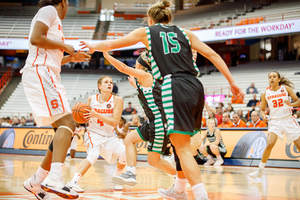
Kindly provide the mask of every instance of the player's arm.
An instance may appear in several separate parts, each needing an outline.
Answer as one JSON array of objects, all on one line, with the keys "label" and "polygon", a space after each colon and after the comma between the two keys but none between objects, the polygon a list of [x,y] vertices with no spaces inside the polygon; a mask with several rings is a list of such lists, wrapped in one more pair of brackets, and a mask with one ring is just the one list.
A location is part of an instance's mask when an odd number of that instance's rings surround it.
[{"label": "player's arm", "polygon": [[185,30],[190,40],[191,44],[191,48],[195,50],[213,63],[217,68],[225,77],[228,81],[231,87],[231,90],[233,94],[237,94],[242,97],[244,96],[244,94],[240,88],[236,85],[234,80],[226,64],[220,56],[219,54],[218,54],[212,49],[207,45],[198,39],[197,36],[190,31],[189,30]]},{"label": "player's arm", "polygon": [[210,144],[212,144],[219,145],[221,136],[221,132],[220,129],[216,129],[215,132],[216,140]]},{"label": "player's arm", "polygon": [[138,43],[139,42],[141,42],[148,48],[147,34],[145,28],[138,28],[127,35],[121,38],[115,40],[109,41],[103,41],[99,43],[94,44],[90,44],[84,41],[80,41],[80,47],[81,45],[82,49],[87,48],[89,48],[89,52],[87,53],[93,53],[94,51],[98,51],[105,52],[110,51],[114,49],[122,48],[128,46],[134,45]]},{"label": "player's arm", "polygon": [[261,97],[261,115],[264,121],[267,122],[268,120],[266,116],[265,112],[267,105],[266,96],[265,98],[266,93],[264,92]]},{"label": "player's arm", "polygon": [[291,88],[287,86],[285,86],[286,89],[289,95],[293,100],[295,102],[291,103],[290,101],[286,100],[283,102],[285,103],[289,106],[293,107],[297,107],[300,106],[300,100]]},{"label": "player's arm", "polygon": [[93,96],[89,96],[87,100],[87,105],[90,106],[91,101],[92,97]]},{"label": "player's arm", "polygon": [[116,126],[114,129],[116,133],[118,136],[121,135]]},{"label": "player's arm", "polygon": [[126,123],[125,125],[124,123],[124,128],[122,132],[120,132],[120,135],[124,136],[125,138],[127,134],[129,129],[129,125]]},{"label": "player's arm", "polygon": [[133,68],[126,65],[120,61],[116,59],[110,55],[109,56],[108,52],[103,52],[104,57],[119,71],[128,75],[131,76],[141,79],[149,78],[149,80],[152,76],[151,74],[146,72],[143,70]]},{"label": "player's arm", "polygon": [[61,65],[63,65],[69,62],[89,62],[91,58],[91,56],[86,53],[81,51],[77,51],[73,56],[69,55],[63,57],[61,63]]}]

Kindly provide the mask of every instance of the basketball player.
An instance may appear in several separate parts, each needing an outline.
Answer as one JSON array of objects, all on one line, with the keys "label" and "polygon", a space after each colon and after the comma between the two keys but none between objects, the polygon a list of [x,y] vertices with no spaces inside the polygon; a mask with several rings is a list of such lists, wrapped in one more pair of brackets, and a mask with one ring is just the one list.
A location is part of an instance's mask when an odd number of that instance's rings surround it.
[{"label": "basketball player", "polygon": [[120,121],[117,127],[114,129],[118,139],[120,141],[124,144],[124,140],[127,135],[129,132],[129,126],[126,122],[126,119],[123,117],[121,117]]},{"label": "basketball player", "polygon": [[[162,105],[161,96],[161,87],[157,80],[155,80],[150,72],[151,68],[150,63],[147,58],[145,50],[136,61],[135,69],[128,66],[111,56],[106,52],[104,52],[104,56],[117,70],[130,76],[129,79],[130,84],[138,90],[138,97],[140,101],[148,120],[146,121],[134,131],[130,132],[125,139],[126,153],[128,167],[126,173],[118,176],[113,176],[113,181],[118,184],[122,185],[127,184],[132,186],[136,184],[136,164],[137,156],[136,143],[145,141],[149,141],[148,146],[148,155],[147,159],[149,164],[171,175],[175,175],[176,171],[174,167],[167,161],[161,157],[167,147],[168,141],[164,126],[166,120]],[[134,77],[137,77],[136,81]]]},{"label": "basketball player", "polygon": [[[191,48],[210,60],[227,79],[234,94],[244,95],[241,90],[235,83],[226,64],[219,55],[206,45],[199,40],[192,32],[180,28],[176,26],[169,26],[168,24],[171,20],[171,12],[168,8],[170,5],[170,1],[164,0],[156,3],[149,8],[147,14],[149,27],[138,28],[126,36],[112,41],[105,41],[91,45],[83,40],[80,45],[84,48],[89,48],[89,52],[93,52],[96,50],[105,52],[117,48],[133,45],[139,42],[143,43],[149,51],[149,56],[151,60],[152,73],[154,78],[163,80],[162,89],[163,106],[166,114],[168,127],[168,135],[179,157],[182,169],[192,187],[196,199],[208,199],[207,194],[201,178],[201,174],[197,164],[192,154],[190,146],[190,138],[194,133],[194,129],[201,127],[202,112],[204,104],[204,96],[203,87],[200,81],[196,78],[199,73],[197,66],[193,63]],[[178,192],[172,188],[171,190],[160,191],[159,193],[165,197],[176,199]]]},{"label": "basketball player", "polygon": [[71,144],[67,152],[68,157],[67,155],[66,161],[67,160],[69,160],[75,157],[76,149],[77,149],[78,139],[80,139],[80,134],[83,130],[85,133],[85,127],[78,123],[76,123],[76,126],[73,137],[72,138]]},{"label": "basketball player", "polygon": [[[85,143],[87,151],[87,158],[82,161],[72,179],[67,185],[71,188],[77,192],[85,192],[78,184],[80,179],[97,160],[100,154],[109,164],[113,165],[118,159],[117,168],[115,174],[119,176],[126,165],[126,158],[125,147],[123,143],[119,141],[114,135],[114,128],[118,125],[121,118],[123,107],[123,99],[116,95],[112,94],[113,85],[113,81],[111,77],[107,76],[103,76],[97,81],[99,92],[100,94],[93,95],[88,98],[87,103],[91,108],[90,113],[84,114],[89,121],[89,125],[85,134]],[[114,186],[115,189],[122,189],[122,186]]]},{"label": "basketball player", "polygon": [[[250,177],[255,178],[263,176],[263,170],[274,146],[278,138],[283,139],[283,132],[285,132],[287,140],[287,145],[293,141],[299,152],[300,150],[300,127],[297,123],[292,115],[291,108],[300,106],[300,101],[292,89],[294,84],[274,70],[268,74],[268,77],[270,86],[262,96],[261,105],[261,115],[266,123],[269,120],[265,113],[267,103],[270,109],[270,118],[268,132],[267,145],[263,153],[262,159],[259,165],[259,169],[256,171],[249,174]],[[293,99],[294,103],[289,102],[289,96]]]},{"label": "basketball player", "polygon": [[[65,18],[68,10],[68,0],[39,0],[39,6],[40,8],[31,23],[29,38],[29,53],[25,65],[21,71],[22,75],[22,81],[26,96],[32,109],[37,126],[47,126],[52,125],[56,132],[53,140],[47,152],[41,165],[35,174],[24,183],[24,188],[35,195],[37,199],[52,199],[45,191],[53,192],[62,197],[69,199],[78,198],[78,194],[65,186],[62,175],[63,165],[73,132],[75,129],[75,124],[71,114],[71,110],[68,101],[66,91],[60,80],[61,65],[70,62],[78,62],[87,61],[91,58],[86,54],[79,51],[75,54],[73,46],[65,44],[61,21]],[[64,57],[64,52],[71,54]],[[49,171],[49,176],[47,177]]]}]

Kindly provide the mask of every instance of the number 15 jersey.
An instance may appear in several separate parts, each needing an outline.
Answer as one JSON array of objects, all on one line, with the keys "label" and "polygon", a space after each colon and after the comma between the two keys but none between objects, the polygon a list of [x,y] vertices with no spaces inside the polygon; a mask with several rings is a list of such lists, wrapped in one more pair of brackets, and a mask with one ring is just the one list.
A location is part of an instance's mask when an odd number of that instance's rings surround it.
[{"label": "number 15 jersey", "polygon": [[[92,96],[90,104],[91,109],[93,109],[98,113],[105,117],[110,118],[112,118],[114,106],[114,97],[112,94],[110,97],[106,102],[102,103],[99,102],[99,94],[97,94]],[[98,134],[103,136],[114,137],[114,127],[105,123],[102,121],[96,118],[91,118],[89,121],[88,132],[90,132]]]},{"label": "number 15 jersey", "polygon": [[285,100],[289,100],[289,96],[287,91],[284,85],[280,85],[278,90],[276,91],[274,91],[270,88],[272,87],[268,87],[266,91],[266,98],[268,105],[270,109],[270,118],[273,119],[277,119],[292,115],[291,107],[284,103]]}]

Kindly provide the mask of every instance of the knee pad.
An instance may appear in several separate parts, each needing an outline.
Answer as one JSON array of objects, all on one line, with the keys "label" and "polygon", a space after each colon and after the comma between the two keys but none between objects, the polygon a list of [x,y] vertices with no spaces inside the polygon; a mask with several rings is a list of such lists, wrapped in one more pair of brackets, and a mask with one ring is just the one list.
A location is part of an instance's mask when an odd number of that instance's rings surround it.
[{"label": "knee pad", "polygon": [[88,152],[88,155],[86,159],[90,162],[91,165],[93,165],[97,160],[99,156],[100,152],[100,146],[94,146],[96,147],[92,147]]},{"label": "knee pad", "polygon": [[126,152],[125,151],[121,153],[118,161],[120,164],[125,165],[127,164],[126,156]]},{"label": "knee pad", "polygon": [[66,130],[70,131],[71,135],[73,136],[74,133],[72,129],[67,126],[62,125],[58,127],[57,130],[61,128],[68,129]]},{"label": "knee pad", "polygon": [[125,145],[124,144],[120,142],[118,146],[115,147],[114,152],[113,154],[118,157],[119,157],[118,162],[123,165],[126,165],[127,164],[126,155]]}]

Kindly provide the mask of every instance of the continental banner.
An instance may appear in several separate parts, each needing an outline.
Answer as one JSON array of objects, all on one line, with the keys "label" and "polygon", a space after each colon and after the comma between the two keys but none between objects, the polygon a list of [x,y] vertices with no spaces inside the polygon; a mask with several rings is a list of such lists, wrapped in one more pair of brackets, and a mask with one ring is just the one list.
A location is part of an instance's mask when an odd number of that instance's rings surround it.
[{"label": "continental banner", "polygon": [[[221,132],[222,138],[227,150],[226,158],[261,158],[264,150],[267,144],[267,129],[222,129]],[[50,128],[23,128],[15,127],[11,128],[5,127],[6,128],[0,127],[0,148],[28,149],[33,150],[46,150],[54,137],[54,131]],[[269,159],[300,160],[300,153],[297,149],[294,143],[287,145],[285,136],[283,140],[278,139],[274,147]],[[144,142],[136,144],[138,154],[147,154],[147,142]],[[78,141],[77,151],[85,152],[86,151],[83,138],[84,138],[84,133],[82,132]]]}]

